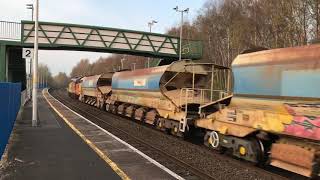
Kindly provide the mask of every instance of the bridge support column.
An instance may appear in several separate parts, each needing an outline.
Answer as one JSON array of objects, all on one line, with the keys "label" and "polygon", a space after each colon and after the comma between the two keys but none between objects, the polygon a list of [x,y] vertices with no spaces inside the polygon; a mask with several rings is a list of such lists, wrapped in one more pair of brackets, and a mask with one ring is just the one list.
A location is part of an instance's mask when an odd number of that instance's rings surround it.
[{"label": "bridge support column", "polygon": [[0,82],[6,81],[6,67],[7,61],[6,50],[6,46],[5,44],[1,44],[0,42]]}]

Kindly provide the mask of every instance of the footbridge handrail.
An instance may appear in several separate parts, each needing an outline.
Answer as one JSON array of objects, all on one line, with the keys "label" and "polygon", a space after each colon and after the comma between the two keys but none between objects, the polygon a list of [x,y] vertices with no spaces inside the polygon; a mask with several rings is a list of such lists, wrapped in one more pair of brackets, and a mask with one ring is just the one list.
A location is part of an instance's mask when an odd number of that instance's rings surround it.
[{"label": "footbridge handrail", "polygon": [[4,21],[0,21],[0,40],[18,41],[21,39],[21,23],[17,22]]}]

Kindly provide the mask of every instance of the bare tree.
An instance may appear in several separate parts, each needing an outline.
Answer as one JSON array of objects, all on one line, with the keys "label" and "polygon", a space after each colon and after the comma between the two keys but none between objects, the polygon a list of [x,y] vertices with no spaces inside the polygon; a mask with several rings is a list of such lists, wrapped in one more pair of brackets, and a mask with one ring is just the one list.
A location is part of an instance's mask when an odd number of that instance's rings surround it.
[{"label": "bare tree", "polygon": [[[319,37],[319,4],[320,0],[222,0],[216,1],[208,0],[200,11],[195,21],[186,25],[184,34],[192,33],[190,37],[203,40],[204,50],[204,55],[202,61],[207,61],[226,66],[229,66],[237,55],[247,49],[279,48],[283,47],[303,45],[307,44],[310,39]],[[173,27],[168,30],[168,34],[177,35],[179,27]]]},{"label": "bare tree", "polygon": [[58,75],[54,76],[53,78],[52,87],[59,88],[65,88],[67,87],[70,80],[68,76],[67,77],[66,73],[62,72],[59,72]]}]

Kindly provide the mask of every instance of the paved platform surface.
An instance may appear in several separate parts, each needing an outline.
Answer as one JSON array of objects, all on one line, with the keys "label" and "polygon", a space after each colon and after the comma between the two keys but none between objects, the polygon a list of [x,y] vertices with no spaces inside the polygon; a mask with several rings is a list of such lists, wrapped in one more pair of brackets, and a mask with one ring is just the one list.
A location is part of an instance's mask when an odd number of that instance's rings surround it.
[{"label": "paved platform surface", "polygon": [[87,142],[90,147],[96,151],[100,156],[103,159],[124,179],[143,180],[163,180],[178,179],[182,180],[183,178],[178,175],[149,157],[137,149],[128,144],[107,131],[98,126],[87,119],[72,111],[67,107],[58,101],[48,93],[46,91],[44,94],[51,106],[64,120],[83,140]]},{"label": "paved platform surface", "polygon": [[27,103],[22,112],[21,117],[17,119],[10,143],[8,147],[8,151],[7,160],[1,170],[0,179],[29,180],[44,180],[55,180],[59,179],[78,180],[119,179],[121,179],[105,161],[93,150],[70,128],[66,124],[49,106],[45,99],[43,98],[42,93],[39,92],[39,116],[40,122],[39,127],[35,128],[31,127],[32,112],[31,103]]}]

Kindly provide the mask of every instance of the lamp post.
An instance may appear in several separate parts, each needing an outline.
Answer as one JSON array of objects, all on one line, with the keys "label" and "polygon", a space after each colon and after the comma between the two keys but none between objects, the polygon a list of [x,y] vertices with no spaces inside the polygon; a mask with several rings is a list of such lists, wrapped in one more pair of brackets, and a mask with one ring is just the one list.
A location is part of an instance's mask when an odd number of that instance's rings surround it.
[{"label": "lamp post", "polygon": [[48,74],[46,72],[45,81],[45,86],[47,89],[48,85]]},{"label": "lamp post", "polygon": [[180,35],[179,50],[179,60],[181,60],[182,42],[182,38],[183,22],[183,15],[184,13],[188,13],[189,9],[190,8],[187,8],[183,10],[179,10],[178,6],[174,7],[176,8],[173,8],[175,11],[181,13],[181,20]]},{"label": "lamp post", "polygon": [[40,80],[39,85],[39,89],[42,89],[43,83],[43,72],[41,71],[39,71],[39,78]]},{"label": "lamp post", "polygon": [[137,63],[132,63],[133,67],[131,70],[135,70],[136,64]]},{"label": "lamp post", "polygon": [[34,10],[33,4],[26,4],[27,9],[31,9],[32,13],[32,20],[33,22]]},{"label": "lamp post", "polygon": [[[29,97],[27,98],[31,98],[32,84],[32,58],[30,58],[29,68],[30,70],[29,69],[28,81],[29,85],[28,86],[28,91]],[[30,9],[32,13],[31,21],[32,20],[33,22],[34,14],[34,8],[33,4],[26,4],[26,9]]]},{"label": "lamp post", "polygon": [[149,22],[148,21],[149,31],[150,32],[152,32],[152,26],[157,23],[159,23],[157,21],[153,20]]},{"label": "lamp post", "polygon": [[126,60],[128,59],[126,59],[127,55],[123,55],[123,58],[120,59],[121,67],[120,71],[121,70],[125,69],[124,68],[124,63],[122,63]]},{"label": "lamp post", "polygon": [[32,102],[32,108],[33,106],[32,115],[32,126],[35,127],[36,127],[38,123],[38,119],[37,112],[38,112],[37,107],[37,96],[38,78],[38,28],[39,8],[39,0],[35,0],[35,28],[34,33],[35,31],[34,44],[34,56],[32,64],[33,66],[33,83]]},{"label": "lamp post", "polygon": [[[152,31],[152,26],[157,23],[159,23],[157,21],[153,20],[149,22],[148,21],[149,30],[150,34]],[[147,66],[149,69],[150,65],[150,57],[148,57],[147,62]]]}]

